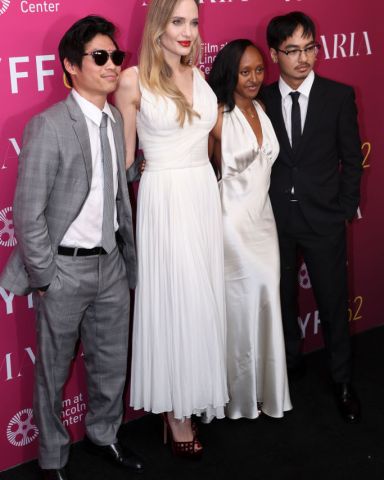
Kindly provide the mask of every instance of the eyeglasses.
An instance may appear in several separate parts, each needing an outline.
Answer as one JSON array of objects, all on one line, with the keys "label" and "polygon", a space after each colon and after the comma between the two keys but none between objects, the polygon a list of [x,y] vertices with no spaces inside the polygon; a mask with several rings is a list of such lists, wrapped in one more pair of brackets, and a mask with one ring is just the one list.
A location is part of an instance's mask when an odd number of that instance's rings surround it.
[{"label": "eyeglasses", "polygon": [[108,61],[109,57],[111,59],[115,66],[121,66],[124,60],[125,56],[125,52],[119,50],[115,50],[111,52],[104,50],[95,50],[95,51],[83,54],[84,57],[88,55],[92,56],[94,61],[95,61],[96,65],[101,66],[105,65]]},{"label": "eyeglasses", "polygon": [[297,58],[299,57],[301,53],[304,53],[308,56],[316,56],[321,47],[321,45],[316,43],[316,44],[311,45],[306,47],[302,49],[296,48],[283,50],[279,49],[276,50],[284,54],[291,58]]}]

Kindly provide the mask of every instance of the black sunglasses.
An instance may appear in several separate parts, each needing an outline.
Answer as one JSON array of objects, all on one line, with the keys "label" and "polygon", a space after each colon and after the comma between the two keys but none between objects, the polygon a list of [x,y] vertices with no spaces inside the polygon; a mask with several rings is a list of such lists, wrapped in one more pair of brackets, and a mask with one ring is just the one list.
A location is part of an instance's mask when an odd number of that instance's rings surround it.
[{"label": "black sunglasses", "polygon": [[95,51],[83,54],[83,56],[89,55],[92,56],[97,66],[102,66],[106,64],[110,57],[115,66],[121,66],[124,60],[125,56],[125,52],[119,50],[115,50],[110,53],[105,50],[95,50]]}]

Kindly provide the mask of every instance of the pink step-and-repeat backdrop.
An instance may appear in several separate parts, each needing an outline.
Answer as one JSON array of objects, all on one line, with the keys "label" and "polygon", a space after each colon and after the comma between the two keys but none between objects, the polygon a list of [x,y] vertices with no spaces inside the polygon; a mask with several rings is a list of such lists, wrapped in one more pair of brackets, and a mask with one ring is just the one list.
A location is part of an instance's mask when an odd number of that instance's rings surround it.
[{"label": "pink step-and-repeat backdrop", "polygon": [[[383,1],[317,0],[200,0],[200,23],[203,40],[201,68],[207,75],[217,51],[229,40],[240,37],[253,39],[268,59],[265,37],[265,29],[270,17],[293,10],[302,10],[314,18],[318,29],[318,39],[322,46],[316,68],[318,73],[354,86],[356,91],[364,159],[362,198],[356,221],[349,228],[350,307],[349,312],[352,334],[383,324],[382,309],[383,296],[380,278],[384,270],[384,256],[382,252],[384,241],[383,217],[380,213],[384,201],[383,126],[384,97],[382,93],[384,82],[383,52],[384,47],[382,26],[378,20],[384,13]],[[93,13],[107,17],[118,26],[120,46],[129,53],[126,65],[135,64],[148,0],[81,0],[0,0],[0,103],[1,107],[0,128],[0,271],[17,241],[14,235],[12,220],[12,205],[22,133],[25,124],[31,116],[67,95],[57,52],[57,45],[64,31],[80,17]],[[36,457],[38,432],[34,424],[32,409],[32,390],[35,358],[34,317],[32,297],[17,297],[0,287],[0,471]],[[75,363],[63,397],[62,419],[71,431],[74,441],[82,437],[87,400],[81,354]],[[310,280],[303,263],[298,278],[301,288],[301,313],[299,318],[307,351],[320,347],[322,343],[319,316],[312,296]],[[267,82],[277,79],[277,68],[267,59]],[[133,412],[127,409],[127,418],[132,418]]]}]

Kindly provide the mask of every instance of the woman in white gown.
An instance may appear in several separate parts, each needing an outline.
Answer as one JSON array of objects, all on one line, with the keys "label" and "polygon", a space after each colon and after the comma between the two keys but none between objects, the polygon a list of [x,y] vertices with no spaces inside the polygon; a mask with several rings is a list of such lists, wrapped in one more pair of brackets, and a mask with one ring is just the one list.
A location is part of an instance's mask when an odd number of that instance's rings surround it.
[{"label": "woman in white gown", "polygon": [[139,67],[130,68],[122,73],[115,100],[124,118],[128,167],[134,156],[135,124],[146,164],[139,186],[137,218],[138,280],[136,291],[134,315],[131,390],[131,405],[136,409],[162,413],[173,440],[172,445],[175,454],[189,456],[201,454],[202,446],[198,441],[190,418],[192,414],[223,417],[227,397],[225,350],[225,306],[222,222],[218,187],[208,156],[208,136],[217,119],[216,97],[197,68],[192,66],[200,46],[198,30],[198,0],[153,0],[150,4],[143,36]]},{"label": "woman in white gown", "polygon": [[214,156],[221,169],[220,189],[223,214],[226,299],[227,311],[227,358],[229,401],[225,414],[231,418],[257,418],[260,410],[272,417],[282,417],[284,411],[291,409],[287,376],[279,291],[280,274],[278,240],[274,218],[268,193],[270,181],[271,167],[279,152],[279,145],[272,126],[262,107],[255,99],[264,78],[264,64],[260,51],[248,40],[236,40],[226,45],[216,58],[208,81],[218,97],[219,107],[218,121],[212,133],[214,145]]}]

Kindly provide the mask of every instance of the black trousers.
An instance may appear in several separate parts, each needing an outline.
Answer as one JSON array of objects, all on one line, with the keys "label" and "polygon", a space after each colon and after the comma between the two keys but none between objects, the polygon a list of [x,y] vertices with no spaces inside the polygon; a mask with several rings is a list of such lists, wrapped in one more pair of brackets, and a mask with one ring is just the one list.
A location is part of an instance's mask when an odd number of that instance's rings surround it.
[{"label": "black trousers", "polygon": [[287,360],[288,368],[294,368],[301,359],[301,332],[298,322],[298,255],[302,255],[306,264],[319,312],[324,342],[328,357],[333,382],[349,382],[351,378],[351,347],[348,318],[348,292],[347,269],[346,230],[344,222],[331,229],[324,235],[320,235],[312,230],[303,215],[298,202],[291,202],[291,215],[285,226],[284,230],[279,232],[279,238],[281,262],[281,301]]}]

